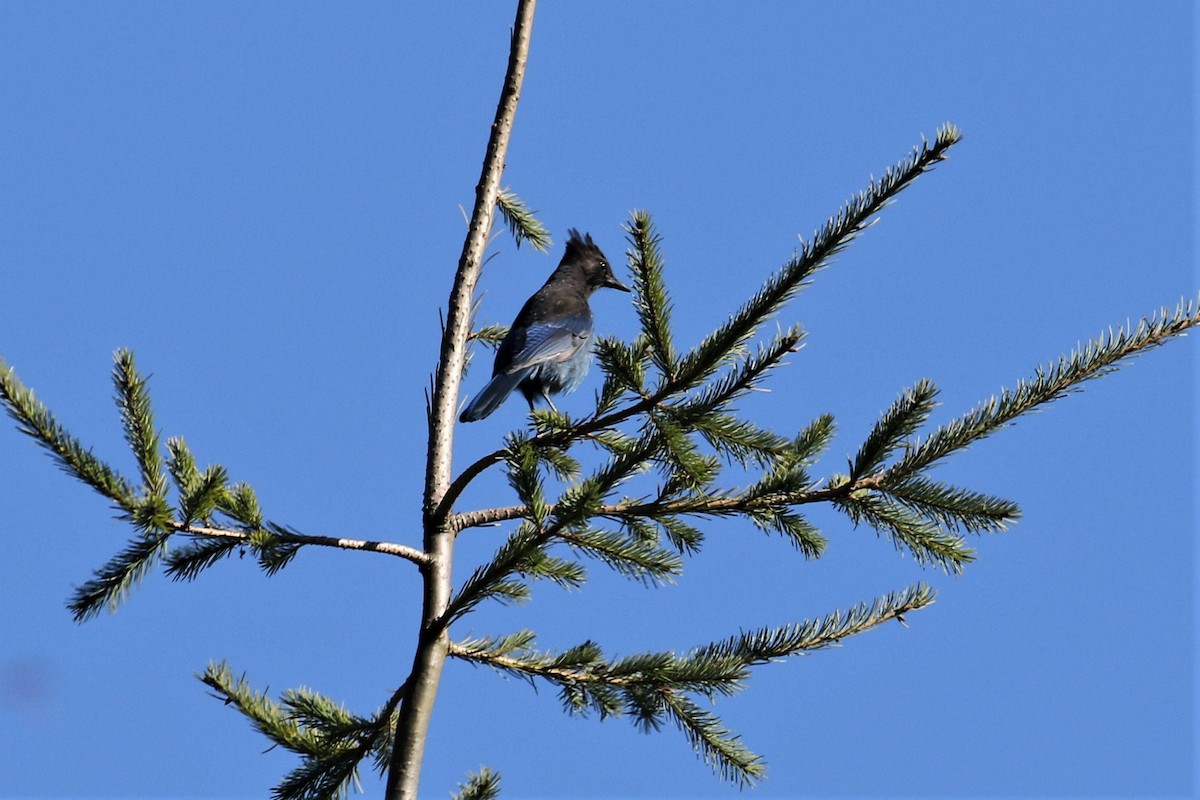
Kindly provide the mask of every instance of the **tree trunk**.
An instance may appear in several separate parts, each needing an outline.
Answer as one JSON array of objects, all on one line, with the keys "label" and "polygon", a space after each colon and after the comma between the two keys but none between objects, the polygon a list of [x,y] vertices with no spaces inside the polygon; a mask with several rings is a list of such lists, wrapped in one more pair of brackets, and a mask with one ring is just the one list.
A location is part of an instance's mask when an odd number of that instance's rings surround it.
[{"label": "tree trunk", "polygon": [[437,372],[428,409],[429,436],[424,507],[424,550],[431,562],[422,567],[424,586],[421,626],[413,666],[400,709],[388,773],[386,800],[413,800],[417,798],[425,741],[448,648],[448,621],[444,617],[452,592],[452,558],[455,533],[445,522],[452,509],[439,507],[451,483],[453,437],[460,384],[470,329],[473,296],[494,216],[505,159],[526,66],[536,0],[519,0],[511,41],[508,66],[477,189],[475,205],[450,295]]}]

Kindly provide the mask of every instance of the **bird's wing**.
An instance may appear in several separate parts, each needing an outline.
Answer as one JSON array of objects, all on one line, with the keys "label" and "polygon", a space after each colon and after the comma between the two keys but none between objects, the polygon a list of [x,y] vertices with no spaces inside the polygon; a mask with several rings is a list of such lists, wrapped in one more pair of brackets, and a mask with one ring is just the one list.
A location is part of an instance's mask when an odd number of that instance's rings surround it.
[{"label": "bird's wing", "polygon": [[509,373],[547,362],[562,362],[577,353],[591,335],[592,327],[590,315],[576,314],[551,322],[540,322],[529,326],[525,331],[524,341],[520,349],[513,357],[506,371]]}]

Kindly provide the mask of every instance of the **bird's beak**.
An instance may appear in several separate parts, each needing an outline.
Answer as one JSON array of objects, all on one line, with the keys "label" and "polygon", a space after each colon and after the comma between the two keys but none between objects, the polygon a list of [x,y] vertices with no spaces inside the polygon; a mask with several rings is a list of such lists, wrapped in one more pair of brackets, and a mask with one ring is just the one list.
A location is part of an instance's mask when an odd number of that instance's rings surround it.
[{"label": "bird's beak", "polygon": [[603,286],[626,292],[631,292],[630,288],[621,282],[614,276],[610,276],[604,283]]}]

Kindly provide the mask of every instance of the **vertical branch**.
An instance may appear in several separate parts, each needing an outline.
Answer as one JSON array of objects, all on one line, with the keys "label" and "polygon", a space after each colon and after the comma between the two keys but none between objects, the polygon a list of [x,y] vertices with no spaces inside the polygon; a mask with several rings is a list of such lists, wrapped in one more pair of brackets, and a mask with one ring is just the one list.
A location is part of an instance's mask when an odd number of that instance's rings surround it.
[{"label": "vertical branch", "polygon": [[406,697],[401,705],[388,773],[386,800],[416,800],[424,748],[433,706],[450,642],[442,620],[452,592],[452,562],[454,530],[445,523],[450,509],[438,510],[450,485],[455,415],[471,319],[471,305],[495,211],[506,154],[527,62],[536,0],[519,0],[512,35],[506,74],[489,140],[471,219],[451,291],[429,409],[426,483],[423,500],[424,524],[424,550],[430,561],[422,567],[424,586],[421,628]]},{"label": "vertical branch", "polygon": [[495,213],[507,148],[518,103],[527,60],[535,5],[535,0],[520,0],[513,29],[508,66],[489,140],[469,226],[450,295],[429,414],[429,442],[424,507],[427,516],[433,515],[450,482],[452,447],[458,393],[464,365],[474,291]]}]

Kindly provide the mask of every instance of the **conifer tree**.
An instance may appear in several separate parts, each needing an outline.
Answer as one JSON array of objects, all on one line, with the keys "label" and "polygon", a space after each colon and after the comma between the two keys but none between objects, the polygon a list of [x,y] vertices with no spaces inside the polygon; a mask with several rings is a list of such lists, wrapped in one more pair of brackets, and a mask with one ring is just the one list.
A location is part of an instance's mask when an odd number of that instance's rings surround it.
[{"label": "conifer tree", "polygon": [[[971,445],[1200,323],[1198,305],[1189,301],[1101,335],[941,426],[927,424],[939,390],[928,380],[901,389],[840,472],[819,465],[836,429],[831,414],[800,421],[794,430],[770,431],[738,412],[738,401],[769,380],[805,340],[800,326],[768,330],[793,298],[915,180],[944,161],[962,137],[951,123],[943,126],[841,207],[713,331],[692,348],[675,340],[668,275],[659,233],[649,212],[634,211],[625,225],[639,333],[632,341],[601,339],[596,354],[604,378],[592,408],[580,416],[540,409],[490,453],[459,469],[451,460],[461,382],[473,349],[497,345],[506,329],[474,325],[475,288],[497,215],[516,240],[545,251],[550,234],[514,190],[501,187],[503,164],[530,49],[534,1],[519,0],[507,70],[463,249],[452,282],[435,374],[427,396],[428,442],[422,542],[403,543],[311,535],[267,517],[249,483],[234,480],[220,464],[201,468],[182,437],[162,438],[145,377],[128,350],[116,351],[113,378],[120,423],[139,471],[124,475],[69,432],[7,365],[0,361],[0,400],[14,421],[66,472],[106,498],[132,529],[131,539],[69,598],[69,609],[79,622],[123,604],[141,577],[158,568],[175,580],[194,581],[234,554],[249,552],[268,576],[286,568],[302,548],[366,550],[410,562],[423,578],[419,634],[410,671],[373,711],[355,712],[308,688],[285,690],[274,699],[224,662],[208,664],[199,677],[215,696],[244,715],[272,744],[297,754],[298,764],[273,790],[280,800],[342,797],[364,768],[387,774],[388,798],[416,798],[427,728],[445,661],[451,657],[552,687],[567,713],[625,718],[646,732],[673,727],[722,780],[747,786],[762,777],[764,763],[712,711],[711,700],[741,691],[756,666],[822,649],[929,606],[935,595],[923,582],[777,628],[754,625],[680,652],[662,650],[613,656],[591,639],[560,649],[543,649],[530,629],[467,637],[456,624],[484,602],[523,602],[539,581],[580,588],[593,568],[608,568],[637,583],[656,584],[681,579],[687,559],[702,558],[706,533],[722,519],[740,517],[790,545],[802,559],[820,558],[828,543],[806,513],[810,506],[827,504],[854,525],[867,525],[919,563],[957,574],[975,558],[968,537],[1003,530],[1021,514],[1015,502],[934,478],[930,469]],[[452,571],[456,538],[496,524],[504,526],[504,540],[485,562]],[[512,495],[487,508],[461,508],[460,499],[471,482],[489,470],[505,475]],[[500,776],[486,768],[458,787],[460,799],[497,797]]]}]

